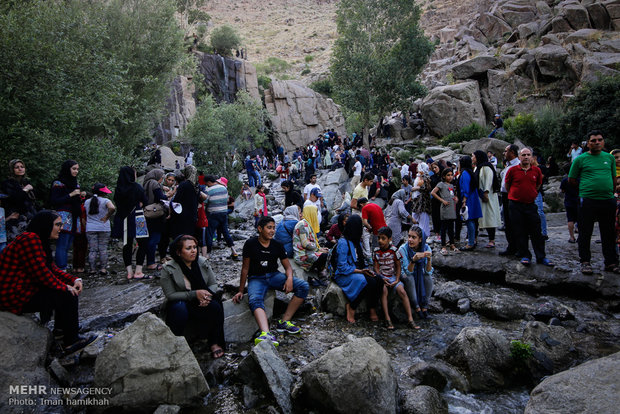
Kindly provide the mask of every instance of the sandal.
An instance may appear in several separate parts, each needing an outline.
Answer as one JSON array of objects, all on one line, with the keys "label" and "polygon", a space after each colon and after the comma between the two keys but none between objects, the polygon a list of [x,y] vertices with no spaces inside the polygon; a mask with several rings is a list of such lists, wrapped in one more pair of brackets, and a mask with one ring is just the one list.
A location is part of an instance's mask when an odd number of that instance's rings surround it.
[{"label": "sandal", "polygon": [[146,267],[147,270],[158,270],[156,271],[162,270],[163,267],[162,264],[151,264]]},{"label": "sandal", "polygon": [[537,262],[540,264],[542,264],[549,267],[554,267],[555,265],[550,259],[546,258],[545,258]]},{"label": "sandal", "polygon": [[530,265],[531,262],[529,258],[525,257],[520,260],[520,262],[521,264],[526,266]]},{"label": "sandal", "polygon": [[588,262],[584,262],[582,263],[581,264],[581,273],[586,275],[590,275],[593,274],[593,270],[591,264]]},{"label": "sandal", "polygon": [[137,277],[135,274],[133,278],[135,280],[148,280],[153,279],[153,275],[143,274],[142,275],[141,277]]},{"label": "sandal", "polygon": [[497,247],[495,245],[495,242],[491,241],[484,247],[490,249]]},{"label": "sandal", "polygon": [[615,274],[620,274],[620,268],[617,264],[613,264],[611,265],[605,266],[604,270],[608,272],[617,273]]},{"label": "sandal", "polygon": [[470,251],[474,250],[475,246],[473,246],[468,244],[460,250],[465,251]]},{"label": "sandal", "polygon": [[455,253],[460,253],[460,250],[453,244],[452,246],[451,244],[450,250]]},{"label": "sandal", "polygon": [[441,249],[440,254],[445,255],[449,254],[448,253],[447,249],[445,247]]},{"label": "sandal", "polygon": [[409,328],[416,330],[417,330],[421,329],[420,326],[416,324],[413,320],[409,320],[407,324]]},{"label": "sandal", "polygon": [[392,324],[391,320],[386,320],[385,322],[385,326],[387,330],[393,330],[395,329],[393,323]]}]

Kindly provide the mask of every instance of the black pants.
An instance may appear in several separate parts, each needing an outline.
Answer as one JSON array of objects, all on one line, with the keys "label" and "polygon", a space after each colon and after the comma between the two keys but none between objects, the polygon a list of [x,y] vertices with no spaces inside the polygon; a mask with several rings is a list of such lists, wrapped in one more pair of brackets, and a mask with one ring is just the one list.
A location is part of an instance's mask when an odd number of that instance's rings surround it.
[{"label": "black pants", "polygon": [[513,253],[517,251],[517,246],[514,233],[513,227],[513,223],[510,218],[510,205],[508,197],[508,193],[501,192],[502,199],[504,222],[505,234],[508,245],[506,249],[507,252]]},{"label": "black pants", "polygon": [[614,222],[615,218],[616,206],[615,199],[601,200],[582,198],[580,202],[579,213],[579,224],[578,247],[581,262],[590,262],[591,258],[590,244],[593,231],[594,222],[597,221],[599,225],[604,262],[605,266],[618,264],[618,257],[616,252],[615,239],[615,227]]},{"label": "black pants", "polygon": [[200,330],[199,335],[201,339],[208,338],[209,345],[219,344],[222,348],[225,346],[224,333],[224,314],[222,305],[217,299],[212,299],[208,306],[200,307],[197,301],[175,301],[169,302],[167,306],[166,323],[174,334],[178,336],[183,335],[187,324],[190,319],[200,322]]},{"label": "black pants", "polygon": [[509,201],[510,219],[513,227],[514,235],[516,242],[517,253],[519,257],[531,259],[532,256],[529,250],[528,240],[531,240],[532,245],[537,261],[542,261],[545,257],[545,246],[541,231],[541,226],[540,217],[535,203],[522,203],[511,200]]},{"label": "black pants", "polygon": [[433,231],[435,233],[440,233],[440,231],[442,227],[440,216],[441,203],[433,197],[431,200],[431,212]]},{"label": "black pants", "polygon": [[455,218],[450,220],[441,220],[441,242],[442,246],[446,246],[446,231],[448,236],[450,244],[454,244],[455,243],[454,238]]},{"label": "black pants", "polygon": [[318,259],[313,263],[310,269],[311,271],[315,271],[319,272],[321,271],[325,268],[328,254],[327,253],[324,253],[320,254]]},{"label": "black pants", "polygon": [[40,291],[36,293],[24,307],[22,312],[39,312],[50,315],[53,310],[55,317],[55,329],[62,329],[64,345],[71,345],[77,340],[79,327],[78,320],[78,297],[73,295],[67,291],[61,291],[45,287],[41,287]]},{"label": "black pants", "polygon": [[368,308],[371,309],[375,309],[378,307],[380,298],[383,291],[383,287],[384,285],[383,280],[379,277],[371,277],[364,275],[367,282],[367,284],[357,297],[350,304],[351,308],[356,309],[364,298],[366,299]]},{"label": "black pants", "polygon": [[[148,246],[148,238],[138,238],[137,241],[138,247],[136,255],[136,265],[143,266]],[[132,265],[133,250],[134,244],[134,239],[130,239],[127,244],[123,246],[123,259],[125,267]]]}]

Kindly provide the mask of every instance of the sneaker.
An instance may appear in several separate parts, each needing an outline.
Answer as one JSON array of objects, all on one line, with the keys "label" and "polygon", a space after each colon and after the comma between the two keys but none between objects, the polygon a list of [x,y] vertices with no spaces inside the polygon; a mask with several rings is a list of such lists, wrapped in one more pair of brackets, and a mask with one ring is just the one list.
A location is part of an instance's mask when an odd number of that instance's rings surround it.
[{"label": "sneaker", "polygon": [[75,353],[83,349],[91,343],[98,339],[97,335],[94,334],[87,337],[83,337],[79,336],[77,340],[74,343],[64,347],[63,350],[64,354],[67,355]]},{"label": "sneaker", "polygon": [[258,343],[268,340],[276,347],[280,344],[277,342],[275,336],[270,333],[271,332],[266,332],[262,331],[260,335],[254,340],[256,346]]},{"label": "sneaker", "polygon": [[279,320],[277,325],[276,326],[276,330],[279,332],[284,332],[290,334],[298,334],[301,332],[301,328],[298,327],[293,324],[289,321],[285,321]]}]

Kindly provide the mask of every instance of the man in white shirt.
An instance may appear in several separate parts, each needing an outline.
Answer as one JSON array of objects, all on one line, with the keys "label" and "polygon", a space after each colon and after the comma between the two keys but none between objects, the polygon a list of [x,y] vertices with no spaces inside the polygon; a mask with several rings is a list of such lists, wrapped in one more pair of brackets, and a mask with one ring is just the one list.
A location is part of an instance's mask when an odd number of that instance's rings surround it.
[{"label": "man in white shirt", "polygon": [[[353,170],[354,174],[351,183],[352,188],[355,188],[361,181],[363,166],[360,160],[356,158],[356,161],[353,167]],[[359,149],[358,151],[358,156],[359,154]]]},{"label": "man in white shirt", "polygon": [[405,162],[407,161],[402,161],[401,172],[401,178],[409,175],[409,165]]},{"label": "man in white shirt", "polygon": [[323,197],[320,190],[317,186],[316,188],[312,189],[307,199],[304,203],[304,207],[311,204],[316,206],[317,208],[318,223],[321,224],[322,218],[322,211]]},{"label": "man in white shirt", "polygon": [[304,201],[308,200],[309,197],[311,192],[314,188],[318,188],[320,192],[320,187],[317,183],[316,185],[317,180],[317,176],[316,174],[312,174],[310,178],[310,183],[305,186],[303,191]]}]

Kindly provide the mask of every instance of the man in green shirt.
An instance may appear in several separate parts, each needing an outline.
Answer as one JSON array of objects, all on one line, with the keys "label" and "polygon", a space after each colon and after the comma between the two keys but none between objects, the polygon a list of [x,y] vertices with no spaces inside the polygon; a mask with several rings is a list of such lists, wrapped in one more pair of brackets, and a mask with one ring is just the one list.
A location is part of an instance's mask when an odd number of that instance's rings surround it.
[{"label": "man in green shirt", "polygon": [[611,154],[603,151],[604,145],[604,139],[601,132],[596,129],[588,133],[588,151],[579,156],[573,161],[568,177],[569,183],[579,187],[580,206],[578,246],[582,273],[587,274],[592,274],[590,243],[593,230],[594,222],[598,220],[605,266],[605,270],[620,274],[618,263],[618,256],[616,252],[614,226],[616,207],[616,201],[614,197],[616,172],[615,159]]}]

